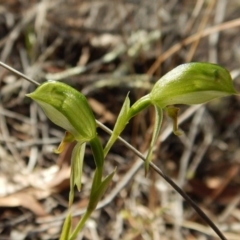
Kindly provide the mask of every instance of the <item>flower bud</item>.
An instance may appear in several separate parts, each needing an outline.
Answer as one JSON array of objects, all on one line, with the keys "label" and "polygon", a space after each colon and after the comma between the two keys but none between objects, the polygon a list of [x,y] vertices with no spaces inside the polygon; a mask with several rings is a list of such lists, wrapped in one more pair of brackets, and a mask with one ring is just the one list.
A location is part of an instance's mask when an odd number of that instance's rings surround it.
[{"label": "flower bud", "polygon": [[72,134],[77,141],[89,141],[96,136],[96,127],[95,118],[85,96],[73,88],[66,84],[60,82],[52,81],[43,83],[32,93],[26,95],[31,98],[37,102],[41,107],[47,116],[52,122],[66,130]]},{"label": "flower bud", "polygon": [[228,96],[233,94],[237,94],[233,86],[232,79],[228,71],[220,66],[215,64],[205,63],[187,63],[179,66],[175,68],[162,77],[154,86],[150,94],[150,99],[152,104],[156,105],[161,108],[164,108],[169,105],[178,104],[185,104],[189,105],[196,104],[201,104],[209,101],[216,98],[221,97]]}]

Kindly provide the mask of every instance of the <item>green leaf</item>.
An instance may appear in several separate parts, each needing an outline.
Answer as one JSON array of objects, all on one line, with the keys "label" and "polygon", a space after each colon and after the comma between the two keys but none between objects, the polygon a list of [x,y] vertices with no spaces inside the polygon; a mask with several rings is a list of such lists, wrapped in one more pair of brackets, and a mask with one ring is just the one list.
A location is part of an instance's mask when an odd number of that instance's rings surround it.
[{"label": "green leaf", "polygon": [[229,96],[237,93],[233,86],[232,79],[228,71],[220,66],[215,64],[205,63],[187,63],[179,66],[175,68],[162,77],[154,86],[150,94],[151,103],[161,108],[164,108],[169,105],[180,104],[185,104],[189,105],[196,104],[201,104],[209,101],[216,98],[220,97]]},{"label": "green leaf", "polygon": [[70,207],[71,206],[74,198],[74,186],[76,185],[79,192],[81,189],[81,183],[82,173],[83,163],[85,151],[86,143],[78,142],[74,148],[72,153],[71,160],[71,167],[70,184],[69,203]]},{"label": "green leaf", "polygon": [[50,81],[44,83],[37,88],[33,93],[26,95],[36,101],[41,107],[49,119],[57,125],[69,132],[74,136],[77,141],[88,141],[96,136],[96,125],[95,118],[85,96],[73,88],[66,84],[59,82],[54,81]]},{"label": "green leaf", "polygon": [[89,203],[87,209],[87,211],[92,212],[96,207],[98,203],[102,197],[110,183],[116,171],[116,168],[112,173],[107,176],[98,186],[96,184],[92,186],[90,197]]},{"label": "green leaf", "polygon": [[109,140],[104,149],[104,156],[106,156],[108,152],[116,140],[124,129],[125,127],[128,123],[129,119],[128,114],[130,107],[130,101],[128,95],[127,95],[123,104],[116,122],[114,127],[113,132]]},{"label": "green leaf", "polygon": [[149,170],[149,163],[151,162],[152,158],[152,154],[155,143],[159,134],[160,128],[161,130],[162,120],[163,116],[162,109],[156,106],[154,106],[155,108],[155,120],[153,134],[149,148],[147,156],[145,162],[145,176],[146,176]]},{"label": "green leaf", "polygon": [[70,211],[65,219],[62,230],[61,237],[60,235],[60,240],[68,240],[71,232],[71,222],[72,216]]},{"label": "green leaf", "polygon": [[102,182],[102,174],[103,176],[102,171],[102,169],[96,168],[94,175],[94,177],[92,183],[91,189],[91,193],[90,196],[94,191],[98,191],[97,190],[100,186]]}]

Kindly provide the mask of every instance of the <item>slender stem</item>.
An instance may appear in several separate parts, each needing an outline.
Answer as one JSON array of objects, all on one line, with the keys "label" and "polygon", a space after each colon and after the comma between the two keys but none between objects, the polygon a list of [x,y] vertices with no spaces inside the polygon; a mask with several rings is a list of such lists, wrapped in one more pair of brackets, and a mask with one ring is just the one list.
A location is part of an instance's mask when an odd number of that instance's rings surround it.
[{"label": "slender stem", "polygon": [[129,120],[143,110],[148,107],[151,103],[149,94],[146,95],[136,101],[131,107],[129,111],[128,116]]},{"label": "slender stem", "polygon": [[128,97],[126,98],[118,117],[111,135],[104,149],[104,156],[105,158],[110,149],[115,142],[118,138],[121,133],[124,129],[129,120],[144,109],[148,107],[151,103],[150,99],[149,94],[137,100],[129,109],[130,101]]},{"label": "slender stem", "polygon": [[112,132],[112,134],[111,134],[109,139],[105,147],[104,148],[104,158],[105,158],[112,146],[118,138],[119,135],[115,134],[117,133]]},{"label": "slender stem", "polygon": [[90,217],[91,213],[91,212],[87,210],[84,214],[74,230],[72,234],[69,239],[69,240],[73,240],[76,239],[76,238],[78,234],[81,230],[88,219]]},{"label": "slender stem", "polygon": [[5,68],[19,76],[36,85],[40,85],[41,84],[36,81],[28,77],[20,72],[9,66],[0,61],[0,66],[1,66]]},{"label": "slender stem", "polygon": [[62,229],[61,235],[59,240],[64,240],[68,239],[70,235],[71,227],[72,216],[71,211],[69,211],[66,218],[65,219]]},{"label": "slender stem", "polygon": [[97,135],[96,137],[91,140],[90,139],[90,143],[89,141],[91,147],[95,162],[97,168],[102,169],[103,167],[104,161],[104,157],[103,148],[101,143]]},{"label": "slender stem", "polygon": [[[180,187],[167,176],[165,175],[161,169],[157,167],[154,163],[150,162],[150,166],[174,188],[192,207],[199,215],[215,232],[220,238],[222,240],[227,240],[227,239],[219,229],[212,221],[197,205]],[[141,153],[121,137],[118,137],[119,142],[120,141],[128,148],[132,151],[140,158],[144,161],[145,161],[145,158],[143,154]],[[98,126],[102,129],[109,134],[110,134],[113,132],[103,124],[100,122],[96,120]]]},{"label": "slender stem", "polygon": [[[192,207],[199,215],[215,232],[220,238],[222,240],[228,240],[218,228],[210,219],[197,205],[182,189],[163,173],[161,169],[151,162],[150,161],[150,166],[161,176],[182,196]],[[39,83],[29,78],[25,75],[12,68],[5,64],[1,62],[0,61],[0,65],[14,73],[21,77],[22,77],[32,83],[37,84],[35,85],[40,85]],[[144,161],[145,161],[145,157],[136,149],[122,138],[118,136],[118,140],[119,140],[128,148],[132,151]],[[96,121],[98,126],[104,130],[106,132],[111,135],[112,131],[103,124],[97,120]],[[89,215],[88,217],[87,211],[83,216],[83,220],[79,221],[81,222],[88,219]],[[71,240],[73,240],[72,235],[70,239]],[[82,227],[82,225],[80,225],[80,230]],[[78,232],[77,230],[76,235],[76,237]]]}]

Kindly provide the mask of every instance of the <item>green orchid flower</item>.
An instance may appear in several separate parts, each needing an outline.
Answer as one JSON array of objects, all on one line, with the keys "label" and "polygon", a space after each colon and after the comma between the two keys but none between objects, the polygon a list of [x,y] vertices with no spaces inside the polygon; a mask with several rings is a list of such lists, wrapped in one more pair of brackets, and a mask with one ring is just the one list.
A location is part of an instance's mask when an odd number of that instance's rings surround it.
[{"label": "green orchid flower", "polygon": [[[39,86],[33,93],[32,93],[26,95],[37,102],[51,121],[67,131],[61,143],[55,152],[60,153],[66,144],[73,141],[77,141],[78,143],[73,151],[72,163],[75,167],[74,173],[76,173],[76,169],[82,170],[82,162],[75,160],[80,153],[79,148],[82,152],[86,149],[80,146],[89,141],[93,152],[98,154],[94,154],[96,167],[102,170],[104,158],[99,152],[103,152],[101,144],[98,138],[96,128],[97,128],[94,115],[85,96],[75,89],[68,85],[60,82],[52,81],[48,81]],[[77,181],[81,180],[81,173],[79,170],[77,174],[74,174],[76,179],[72,180],[77,186],[80,191],[80,183]]]},{"label": "green orchid flower", "polygon": [[66,130],[68,132],[72,134],[77,141],[89,141],[96,136],[96,124],[94,116],[92,111],[84,95],[79,92],[75,89],[68,85],[60,82],[53,81],[49,81],[40,85],[33,93],[27,94],[27,96],[31,98],[37,102],[41,107],[47,116],[52,122]]},{"label": "green orchid flower", "polygon": [[98,202],[103,195],[111,181],[114,174],[115,170],[102,180],[103,176],[104,152],[100,141],[97,134],[97,127],[94,115],[84,95],[68,85],[60,82],[51,81],[43,83],[34,92],[26,95],[38,103],[48,117],[52,122],[66,130],[65,135],[57,150],[55,150],[56,154],[62,152],[65,146],[70,142],[77,141],[77,143],[72,151],[69,202],[69,209],[74,201],[74,187],[75,185],[80,192],[81,186],[81,181],[83,162],[85,151],[86,142],[89,142],[94,157],[96,168],[93,181],[87,210],[83,217],[76,226],[75,230],[71,234],[71,211],[68,215],[64,224],[61,236],[61,239],[75,239],[77,235],[90,215],[96,207]]},{"label": "green orchid flower", "polygon": [[162,77],[154,86],[149,96],[153,105],[157,105],[161,108],[165,108],[167,106],[177,104],[187,104],[185,105],[201,104],[205,103],[216,98],[228,96],[232,95],[237,93],[234,88],[233,84],[232,79],[228,71],[220,66],[215,64],[205,63],[186,63],[188,64],[183,64],[175,68]]},{"label": "green orchid flower", "polygon": [[188,63],[180,65],[169,72],[158,80],[149,94],[136,101],[130,108],[130,102],[127,96],[119,117],[123,120],[121,121],[117,121],[113,131],[114,132],[107,144],[105,150],[105,155],[125,127],[129,120],[141,111],[151,105],[155,107],[156,116],[153,135],[145,163],[145,173],[147,173],[152,155],[153,148],[161,127],[162,117],[162,110],[165,110],[169,116],[173,119],[173,132],[177,135],[181,135],[181,131],[178,130],[177,119],[178,108],[172,106],[175,104],[185,104],[189,105],[205,103],[216,98],[238,94],[234,88],[231,76],[227,70],[218,65],[209,63],[199,63]]}]

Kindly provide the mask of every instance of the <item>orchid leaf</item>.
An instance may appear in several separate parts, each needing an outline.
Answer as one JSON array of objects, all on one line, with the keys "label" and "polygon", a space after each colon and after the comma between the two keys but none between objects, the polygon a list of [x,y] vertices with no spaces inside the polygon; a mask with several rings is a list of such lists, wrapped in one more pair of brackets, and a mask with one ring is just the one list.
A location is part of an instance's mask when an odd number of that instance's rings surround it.
[{"label": "orchid leaf", "polygon": [[93,179],[91,189],[91,193],[95,191],[100,187],[102,180],[102,169],[96,168],[96,170],[95,170]]},{"label": "orchid leaf", "polygon": [[112,173],[105,177],[105,178],[96,188],[96,183],[95,185],[91,190],[90,198],[89,203],[87,208],[87,212],[88,211],[92,212],[96,207],[98,203],[102,197],[110,183],[116,171],[116,168]]},{"label": "orchid leaf", "polygon": [[108,152],[116,140],[124,129],[127,124],[129,120],[129,115],[128,115],[130,107],[130,101],[128,95],[127,95],[123,104],[116,122],[111,136],[109,140],[104,149],[104,156],[106,156]]},{"label": "orchid leaf", "polygon": [[72,153],[71,162],[71,167],[70,184],[69,203],[70,207],[72,203],[74,198],[74,186],[76,185],[79,192],[81,189],[81,183],[82,173],[83,163],[85,151],[86,143],[78,142],[74,148]]}]

